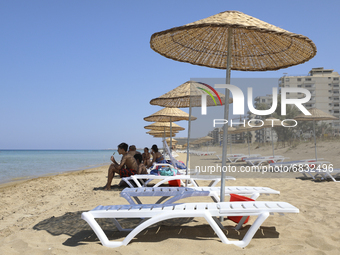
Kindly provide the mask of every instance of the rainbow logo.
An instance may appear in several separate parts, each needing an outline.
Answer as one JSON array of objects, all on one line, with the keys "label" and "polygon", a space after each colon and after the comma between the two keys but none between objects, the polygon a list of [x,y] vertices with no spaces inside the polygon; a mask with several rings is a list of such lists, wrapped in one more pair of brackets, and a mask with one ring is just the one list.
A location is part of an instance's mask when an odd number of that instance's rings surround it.
[{"label": "rainbow logo", "polygon": [[[222,105],[222,102],[220,97],[215,89],[209,85],[201,82],[196,82],[198,83],[205,86],[211,90],[217,97],[221,105]],[[216,107],[217,105],[216,101],[215,99],[211,92],[206,89],[200,87],[196,87],[199,89],[205,92],[210,95],[210,96],[213,100],[215,104]]]}]

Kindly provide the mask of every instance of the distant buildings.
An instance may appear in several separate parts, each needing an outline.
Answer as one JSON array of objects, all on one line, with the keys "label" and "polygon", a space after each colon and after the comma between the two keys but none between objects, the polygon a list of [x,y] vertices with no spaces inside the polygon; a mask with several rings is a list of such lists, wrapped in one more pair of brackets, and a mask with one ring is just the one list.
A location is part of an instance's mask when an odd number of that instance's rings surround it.
[{"label": "distant buildings", "polygon": [[[339,83],[340,75],[332,69],[325,69],[322,67],[318,68],[314,68],[309,72],[307,76],[292,76],[286,75],[280,78],[278,82],[279,89],[284,87],[301,88],[305,88],[309,90],[311,94],[311,100],[303,105],[308,109],[313,108],[317,108],[338,118],[338,120],[328,121],[332,126],[333,131],[336,133],[340,133],[340,122],[339,118],[340,116]],[[270,129],[264,129],[256,132],[256,142],[266,142],[270,136]],[[271,107],[272,103],[272,95],[268,95],[264,96],[255,97],[255,107],[262,103]],[[306,96],[302,93],[291,93],[287,94],[287,98],[302,98]]]},{"label": "distant buildings", "polygon": [[[333,130],[338,133],[340,128],[340,121],[339,119],[340,115],[339,111],[340,109],[339,102],[340,104],[339,95],[339,81],[340,75],[332,69],[325,69],[322,67],[318,68],[314,68],[309,72],[308,76],[284,76],[279,79],[279,88],[288,87],[299,87],[308,89],[311,93],[311,97],[310,101],[304,104],[307,109],[312,108],[317,108],[338,118],[339,120],[327,121],[332,124]],[[286,98],[301,98],[305,96],[300,93],[290,93]]]}]

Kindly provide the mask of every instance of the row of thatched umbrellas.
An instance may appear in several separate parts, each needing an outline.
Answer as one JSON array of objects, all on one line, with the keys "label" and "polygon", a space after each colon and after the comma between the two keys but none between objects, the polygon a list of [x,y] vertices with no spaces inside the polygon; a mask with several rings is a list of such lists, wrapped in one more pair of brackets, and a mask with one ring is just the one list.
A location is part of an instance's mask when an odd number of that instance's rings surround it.
[{"label": "row of thatched umbrellas", "polygon": [[[236,11],[226,11],[198,21],[182,26],[155,33],[151,36],[150,45],[153,50],[166,57],[175,60],[208,67],[222,69],[226,69],[226,84],[230,84],[230,70],[257,71],[278,70],[303,63],[313,58],[316,54],[316,47],[312,41],[305,36],[290,32],[240,12]],[[227,143],[227,123],[223,127],[223,139],[222,168],[226,165]],[[225,94],[224,119],[228,119],[229,115],[229,90],[225,89]],[[225,172],[221,171],[221,201],[224,201]],[[169,107],[179,107],[175,100],[169,106],[166,101],[162,101],[162,106]],[[181,107],[189,107],[191,95],[189,95],[186,106]]]}]

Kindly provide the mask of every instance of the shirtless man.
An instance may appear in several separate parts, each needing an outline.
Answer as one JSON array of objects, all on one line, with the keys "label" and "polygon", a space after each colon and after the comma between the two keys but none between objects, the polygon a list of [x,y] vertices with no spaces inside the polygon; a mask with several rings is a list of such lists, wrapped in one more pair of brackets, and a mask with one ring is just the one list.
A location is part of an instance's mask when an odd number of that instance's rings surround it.
[{"label": "shirtless man", "polygon": [[111,161],[113,162],[110,166],[108,170],[108,178],[107,183],[104,188],[104,190],[111,190],[111,186],[112,180],[115,174],[115,173],[119,174],[121,178],[124,177],[128,177],[137,173],[138,167],[137,163],[135,159],[132,155],[127,152],[128,148],[128,146],[126,143],[122,143],[118,145],[118,151],[119,155],[123,155],[120,164],[118,164],[113,156],[111,156]]},{"label": "shirtless man", "polygon": [[127,152],[133,156],[136,154],[142,154],[140,152],[136,150],[136,146],[135,145],[131,145],[130,147],[129,145],[129,151]]}]

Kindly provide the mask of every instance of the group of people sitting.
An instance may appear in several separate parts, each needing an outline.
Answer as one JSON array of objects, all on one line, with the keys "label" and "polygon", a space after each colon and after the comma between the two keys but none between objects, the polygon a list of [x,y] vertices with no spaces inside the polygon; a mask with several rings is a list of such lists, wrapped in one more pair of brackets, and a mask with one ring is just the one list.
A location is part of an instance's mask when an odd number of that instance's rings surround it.
[{"label": "group of people sitting", "polygon": [[110,166],[108,170],[108,178],[107,183],[104,188],[104,190],[110,190],[112,181],[116,173],[122,178],[137,174],[146,174],[148,173],[146,169],[150,167],[155,163],[166,163],[166,162],[162,154],[158,151],[158,147],[154,144],[151,148],[151,153],[149,153],[149,149],[145,146],[143,154],[136,150],[136,146],[134,144],[129,147],[127,143],[122,143],[118,145],[118,152],[122,157],[120,163],[116,161],[113,155],[111,157],[111,161],[113,162]]}]

